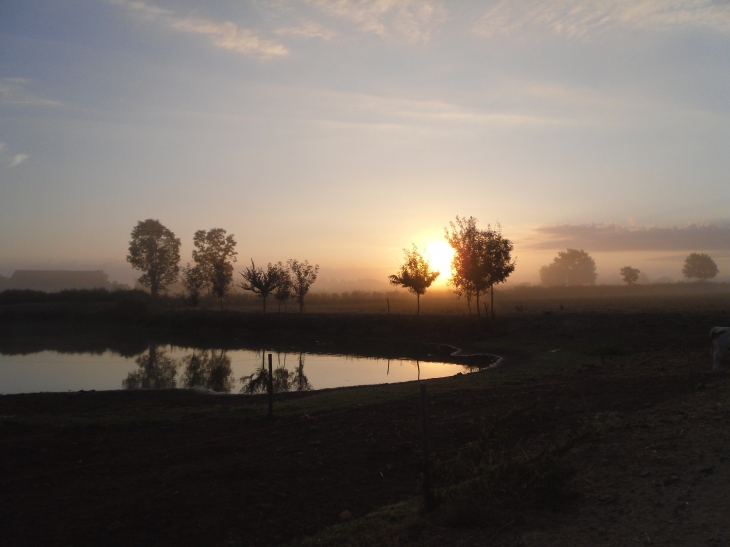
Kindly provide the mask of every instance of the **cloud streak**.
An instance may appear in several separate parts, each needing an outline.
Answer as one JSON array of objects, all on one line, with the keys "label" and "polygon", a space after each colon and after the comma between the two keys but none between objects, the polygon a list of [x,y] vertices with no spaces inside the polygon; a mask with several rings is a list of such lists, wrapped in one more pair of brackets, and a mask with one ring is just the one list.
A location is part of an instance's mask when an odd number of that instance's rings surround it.
[{"label": "cloud streak", "polygon": [[537,250],[546,250],[570,248],[582,248],[590,252],[651,251],[707,251],[730,250],[730,224],[696,223],[673,227],[639,226],[632,223],[625,225],[617,223],[593,223],[589,224],[562,224],[543,226],[536,229],[533,237],[525,240],[525,247]]},{"label": "cloud streak", "polygon": [[265,60],[288,55],[289,51],[284,45],[277,42],[259,37],[253,30],[240,27],[231,21],[218,21],[202,18],[186,18],[176,17],[172,11],[142,2],[125,0],[109,0],[112,4],[117,5],[149,21],[155,21],[177,31],[207,36],[211,39],[214,46],[226,50]]},{"label": "cloud streak", "polygon": [[335,31],[327,28],[313,21],[306,21],[297,26],[279,28],[275,32],[280,35],[284,35],[308,38],[319,38],[327,41],[334,38],[339,34]]},{"label": "cloud streak", "polygon": [[31,84],[31,80],[24,78],[10,77],[12,78],[4,78],[0,79],[0,104],[15,106],[31,106],[52,107],[63,106],[63,103],[41,97],[28,89],[29,84]]},{"label": "cloud streak", "polygon": [[21,153],[17,154],[10,154],[6,151],[7,147],[6,142],[0,142],[0,165],[6,168],[13,168],[27,160],[30,155]]},{"label": "cloud streak", "polygon": [[508,34],[524,29],[545,28],[558,35],[583,38],[617,27],[664,31],[680,28],[702,27],[710,28],[723,33],[730,33],[730,3],[710,0],[605,0],[598,2],[583,0],[551,0],[543,2],[533,2],[529,0],[502,0],[481,18],[474,29],[476,33],[485,36]]},{"label": "cloud streak", "polygon": [[433,29],[440,19],[443,9],[435,2],[424,0],[304,0],[308,3],[316,7],[329,16],[347,21],[356,25],[361,31],[382,36],[402,37],[411,42],[427,41]]}]

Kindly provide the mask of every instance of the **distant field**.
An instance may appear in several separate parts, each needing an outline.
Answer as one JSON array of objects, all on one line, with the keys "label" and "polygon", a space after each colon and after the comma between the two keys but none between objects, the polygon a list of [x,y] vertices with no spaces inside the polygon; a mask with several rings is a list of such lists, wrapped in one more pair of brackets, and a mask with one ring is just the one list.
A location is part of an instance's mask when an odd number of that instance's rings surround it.
[{"label": "distant field", "polygon": [[[496,289],[494,297],[495,313],[501,316],[519,314],[574,312],[637,312],[720,311],[730,309],[730,283],[673,283],[629,286],[605,285],[578,287],[557,287],[523,286]],[[132,302],[155,309],[182,309],[190,307],[186,299],[179,295],[166,295],[154,301],[143,291],[74,290],[57,293],[44,293],[36,291],[0,291],[0,308],[27,304],[78,303],[88,304],[111,303],[118,305],[126,305]],[[338,293],[312,292],[306,299],[305,312],[313,313],[416,314],[416,297],[403,291],[355,291]],[[448,289],[431,290],[421,298],[421,314],[470,314],[470,309],[465,299],[459,299]],[[224,300],[223,307],[230,311],[256,312],[262,309],[262,300],[250,294],[234,293]],[[211,310],[220,310],[220,302],[212,297],[203,297],[199,308]],[[279,313],[279,305],[272,297],[267,302],[267,314]],[[299,313],[299,308],[295,301],[290,301],[280,312]],[[490,305],[489,294],[480,301],[480,309],[484,313],[484,304]],[[476,315],[476,302],[472,300],[471,313]]]}]

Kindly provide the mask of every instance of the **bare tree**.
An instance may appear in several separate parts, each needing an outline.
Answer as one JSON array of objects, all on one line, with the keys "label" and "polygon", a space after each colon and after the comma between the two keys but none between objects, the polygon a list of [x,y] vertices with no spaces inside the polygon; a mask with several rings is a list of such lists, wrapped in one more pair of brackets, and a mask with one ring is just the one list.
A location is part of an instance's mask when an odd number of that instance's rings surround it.
[{"label": "bare tree", "polygon": [[222,308],[224,296],[230,291],[233,280],[233,267],[232,262],[236,261],[237,252],[235,250],[236,243],[233,234],[226,236],[225,229],[215,228],[208,231],[200,230],[195,232],[193,242],[196,248],[192,253],[193,259],[200,267],[209,283],[210,293],[218,297]]},{"label": "bare tree", "polygon": [[178,278],[179,272],[180,250],[180,239],[176,238],[173,232],[161,224],[158,220],[148,219],[144,221],[139,221],[132,231],[128,255],[126,259],[134,268],[145,272],[138,280],[143,285],[149,287],[153,297],[157,297],[160,291],[164,291],[167,285],[174,283]]},{"label": "bare tree", "polygon": [[280,284],[282,277],[282,272],[278,264],[274,264],[268,263],[266,271],[261,268],[256,268],[253,259],[251,259],[251,267],[246,267],[244,271],[240,272],[244,279],[244,282],[238,286],[247,291],[251,291],[263,300],[263,314],[266,310],[266,299]]},{"label": "bare tree", "polygon": [[319,268],[319,265],[310,265],[307,260],[300,262],[294,259],[288,259],[287,264],[291,273],[292,286],[292,290],[296,300],[299,304],[300,308],[300,314],[304,309],[304,300],[306,295],[309,291],[312,284],[316,281]]},{"label": "bare tree", "polygon": [[412,244],[412,250],[403,249],[404,255],[404,261],[401,265],[397,274],[391,275],[389,277],[390,284],[403,287],[413,294],[417,295],[417,315],[420,315],[420,296],[423,295],[433,282],[440,274],[440,272],[431,270],[429,263],[425,260],[415,244]]}]

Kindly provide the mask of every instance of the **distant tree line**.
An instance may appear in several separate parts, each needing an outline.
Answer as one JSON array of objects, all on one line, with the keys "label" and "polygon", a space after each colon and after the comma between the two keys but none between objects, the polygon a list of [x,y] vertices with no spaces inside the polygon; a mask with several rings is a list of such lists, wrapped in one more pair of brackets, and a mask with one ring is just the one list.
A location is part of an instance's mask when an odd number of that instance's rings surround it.
[{"label": "distant tree line", "polygon": [[[233,263],[237,261],[236,243],[233,234],[227,235],[226,230],[219,228],[196,231],[193,238],[194,249],[192,253],[193,263],[180,268],[180,239],[157,220],[139,221],[132,231],[127,260],[134,268],[144,273],[139,279],[140,284],[149,288],[153,299],[165,291],[166,287],[180,279],[193,305],[197,306],[201,295],[208,293],[218,298],[222,307],[224,298],[233,288]],[[241,273],[244,281],[238,286],[262,298],[265,313],[267,297],[273,294],[280,307],[293,297],[299,305],[300,312],[304,311],[304,299],[317,277],[319,266],[291,259],[285,263],[268,264],[266,270],[256,267],[253,261]]]},{"label": "distant tree line", "polygon": [[[541,267],[539,272],[541,283],[547,286],[571,286],[594,285],[597,277],[595,261],[585,250],[568,249],[558,253],[551,264]],[[700,253],[692,253],[685,258],[682,273],[686,279],[696,279],[703,282],[715,277],[719,271],[715,262],[708,254]],[[623,281],[630,286],[638,282],[641,271],[631,266],[621,267],[619,272]]]}]

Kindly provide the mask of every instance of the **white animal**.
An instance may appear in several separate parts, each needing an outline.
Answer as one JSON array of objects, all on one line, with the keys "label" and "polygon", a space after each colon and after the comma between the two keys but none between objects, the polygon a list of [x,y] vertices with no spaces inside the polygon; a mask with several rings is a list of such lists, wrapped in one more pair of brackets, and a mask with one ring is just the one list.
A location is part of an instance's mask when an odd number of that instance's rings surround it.
[{"label": "white animal", "polygon": [[710,337],[712,341],[714,352],[713,367],[713,371],[721,371],[721,359],[723,354],[730,346],[730,327],[713,327],[710,332]]}]

